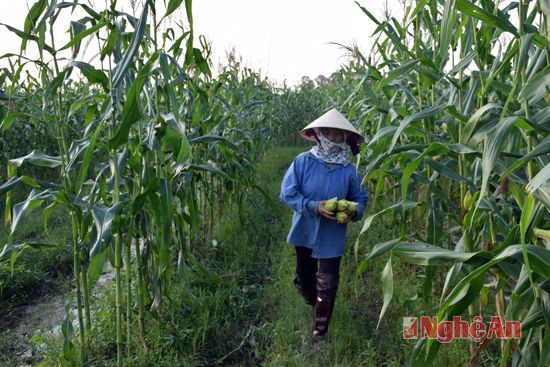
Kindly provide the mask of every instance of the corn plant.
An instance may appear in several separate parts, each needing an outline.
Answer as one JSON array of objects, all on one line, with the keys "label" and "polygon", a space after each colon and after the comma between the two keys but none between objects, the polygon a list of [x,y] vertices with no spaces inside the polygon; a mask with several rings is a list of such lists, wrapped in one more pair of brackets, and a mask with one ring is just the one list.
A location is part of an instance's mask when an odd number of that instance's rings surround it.
[{"label": "corn plant", "polygon": [[[372,39],[375,46],[370,54],[364,55],[356,48],[351,50],[355,58],[332,85],[340,97],[337,102],[350,118],[359,121],[370,139],[361,152],[369,158],[360,160],[366,182],[371,182],[374,200],[380,200],[384,191],[389,193],[390,205],[366,217],[355,247],[358,256],[363,250],[361,240],[377,216],[390,216],[396,223],[396,239],[373,246],[360,264],[356,273],[361,274],[372,259],[390,254],[382,275],[384,299],[379,322],[388,308],[393,292],[392,258],[396,257],[423,267],[421,297],[428,305],[434,296],[433,289],[437,266],[450,266],[440,293],[437,317],[441,321],[466,313],[471,317],[489,312],[490,307],[507,320],[519,320],[522,324],[522,340],[501,343],[501,367],[512,360],[514,365],[541,366],[550,364],[549,340],[550,310],[548,283],[550,264],[548,221],[550,217],[550,108],[548,103],[550,79],[548,31],[548,1],[523,1],[509,3],[459,0],[443,1],[420,0],[404,3],[404,19],[377,19],[365,5],[357,4],[376,27]],[[410,364],[416,366],[432,365],[441,343],[421,338],[414,349]],[[470,359],[475,364],[487,342],[471,343]],[[491,290],[492,304],[482,296]]]},{"label": "corn plant", "polygon": [[[13,78],[2,77],[8,88],[2,92],[1,129],[4,134],[15,126],[28,124],[31,119],[54,132],[56,147],[48,152],[35,149],[20,157],[9,157],[7,182],[0,186],[0,194],[6,194],[6,222],[14,233],[29,212],[47,203],[44,213],[45,225],[52,210],[60,204],[67,209],[73,230],[74,280],[78,325],[78,351],[72,337],[74,333],[69,311],[63,326],[65,359],[76,366],[87,362],[87,333],[93,326],[89,292],[109,260],[115,270],[116,304],[115,309],[117,365],[122,365],[125,356],[130,358],[135,347],[147,352],[145,337],[147,315],[156,312],[170,300],[173,281],[182,281],[193,298],[189,285],[189,267],[201,272],[214,283],[220,278],[201,264],[194,254],[205,238],[201,233],[211,233],[215,219],[221,215],[224,202],[243,204],[249,189],[262,191],[254,182],[254,162],[266,148],[272,130],[267,115],[273,108],[267,103],[273,95],[271,87],[259,75],[232,62],[214,78],[209,63],[210,46],[201,38],[200,46],[194,43],[192,1],[174,0],[162,4],[147,0],[137,17],[118,10],[116,0],[108,1],[104,10],[97,11],[84,3],[39,0],[31,7],[22,30],[4,25],[22,39],[20,54],[3,55],[14,64]],[[56,44],[56,21],[61,16],[68,16],[76,9],[84,10],[86,17],[71,22],[71,40],[63,45]],[[46,246],[38,243],[14,244],[10,242],[2,250],[0,261],[13,261],[24,248]],[[52,170],[47,181],[19,173],[26,164]],[[25,201],[12,205],[13,189],[20,184],[33,188]],[[175,28],[169,21],[175,11],[185,12],[188,25]],[[40,58],[31,61],[23,54],[29,41],[37,44]],[[38,71],[39,78],[20,78],[21,71],[31,67]],[[136,326],[140,344],[134,345],[131,337]],[[94,46],[96,55],[89,59]]]}]

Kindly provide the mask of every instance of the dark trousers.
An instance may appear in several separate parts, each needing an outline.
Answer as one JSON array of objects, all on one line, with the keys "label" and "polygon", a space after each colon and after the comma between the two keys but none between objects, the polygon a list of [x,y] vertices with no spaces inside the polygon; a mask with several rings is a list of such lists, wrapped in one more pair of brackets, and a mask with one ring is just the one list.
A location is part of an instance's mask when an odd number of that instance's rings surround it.
[{"label": "dark trousers", "polygon": [[295,246],[296,252],[296,272],[298,276],[304,284],[315,284],[316,274],[318,270],[322,273],[339,274],[339,272],[341,257],[322,259],[311,258],[312,250],[306,247],[300,246]]}]

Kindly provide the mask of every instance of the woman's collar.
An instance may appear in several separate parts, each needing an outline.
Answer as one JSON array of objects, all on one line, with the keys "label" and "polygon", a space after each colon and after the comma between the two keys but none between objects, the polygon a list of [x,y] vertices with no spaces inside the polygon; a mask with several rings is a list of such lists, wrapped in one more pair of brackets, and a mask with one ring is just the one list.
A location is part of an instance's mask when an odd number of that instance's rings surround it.
[{"label": "woman's collar", "polygon": [[[327,163],[326,162],[316,156],[310,151],[307,152],[310,157],[322,163],[323,164]],[[335,166],[340,166],[345,167],[351,163],[349,161],[344,164],[343,165],[338,163],[336,163],[332,164],[333,168]]]}]

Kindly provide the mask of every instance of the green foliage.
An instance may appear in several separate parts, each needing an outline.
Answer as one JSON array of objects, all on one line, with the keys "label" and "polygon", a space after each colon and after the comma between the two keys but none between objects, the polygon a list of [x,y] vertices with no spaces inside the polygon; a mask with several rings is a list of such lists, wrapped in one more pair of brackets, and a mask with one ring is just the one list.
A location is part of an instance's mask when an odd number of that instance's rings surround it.
[{"label": "green foliage", "polygon": [[[18,255],[13,265],[9,262],[0,262],[0,303],[5,311],[7,316],[14,307],[29,304],[39,296],[64,289],[65,285],[65,279],[72,271],[72,257],[69,245],[70,239],[70,230],[63,223],[62,219],[64,214],[57,209],[53,214],[50,221],[52,225],[56,226],[57,230],[49,235],[44,235],[41,223],[41,216],[37,213],[31,214],[29,218],[14,239],[15,243],[28,242],[43,242],[57,245],[42,248],[27,247]],[[6,244],[9,233],[0,229],[0,243]],[[17,321],[11,317],[7,317],[3,321],[5,326]]]},{"label": "green foliage", "polygon": [[[434,284],[439,281],[434,265],[453,264],[447,275],[437,315],[443,320],[465,313],[471,318],[491,303],[479,293],[489,279],[496,279],[498,288],[484,290],[494,298],[495,313],[525,322],[523,339],[517,342],[513,354],[509,343],[501,349],[501,366],[511,358],[525,364],[544,364],[545,357],[538,354],[550,324],[546,318],[536,325],[528,323],[530,314],[514,312],[519,309],[543,313],[548,276],[542,267],[534,268],[533,262],[543,263],[550,255],[546,241],[538,240],[532,233],[537,226],[547,227],[550,216],[548,201],[548,164],[550,157],[546,148],[548,115],[547,78],[548,49],[547,16],[537,16],[537,2],[523,1],[517,6],[497,7],[492,1],[443,1],[424,1],[406,4],[404,19],[399,23],[394,19],[379,20],[365,8],[361,8],[378,27],[374,33],[375,47],[367,57],[355,49],[355,60],[341,74],[368,75],[367,80],[358,78],[342,82],[332,78],[330,94],[339,96],[336,104],[361,126],[365,135],[374,137],[362,151],[366,155],[365,182],[374,185],[374,198],[384,193],[393,199],[385,209],[366,217],[361,235],[356,242],[356,253],[363,258],[357,272],[364,272],[375,257],[390,254],[389,265],[397,258],[426,267],[424,291],[418,293],[418,299],[433,300]],[[371,247],[365,244],[366,233],[377,215],[389,218],[399,226],[401,240],[383,241]],[[440,348],[436,341],[419,341],[409,361],[414,366],[437,365],[434,361]],[[391,292],[390,270],[386,267],[382,273],[384,285],[384,304],[380,316],[386,311]],[[470,363],[478,361],[485,345],[470,343]],[[532,292],[521,293],[516,289],[530,279]],[[464,198],[473,194],[472,204],[463,208]],[[515,12],[521,23],[518,27],[512,20]],[[354,92],[341,95],[342,89]],[[405,202],[423,204],[404,206]]]},{"label": "green foliage", "polygon": [[[6,196],[5,221],[14,236],[31,213],[46,205],[45,216],[57,205],[66,209],[72,232],[74,281],[78,329],[71,333],[71,320],[64,322],[66,349],[64,355],[74,363],[72,335],[79,337],[78,363],[85,363],[88,357],[86,334],[91,332],[90,291],[108,258],[116,273],[116,300],[115,304],[117,364],[122,364],[123,353],[131,357],[132,350],[123,351],[123,333],[128,341],[136,334],[145,346],[145,325],[148,319],[174,300],[172,288],[177,273],[185,283],[190,269],[197,269],[209,279],[216,280],[220,277],[202,265],[193,252],[205,237],[212,234],[214,223],[224,210],[223,205],[232,201],[241,223],[246,223],[244,205],[255,191],[265,196],[265,192],[256,183],[254,162],[260,157],[281,125],[274,118],[280,96],[258,73],[242,67],[233,57],[214,79],[211,75],[208,44],[201,42],[201,48],[193,47],[191,1],[185,1],[188,29],[163,28],[167,18],[157,19],[155,2],[146,1],[138,19],[116,9],[116,2],[100,13],[78,3],[90,16],[71,23],[72,40],[58,49],[55,45],[58,16],[70,16],[71,4],[42,1],[31,7],[23,33],[16,32],[23,40],[22,53],[28,41],[36,42],[40,52],[39,60],[29,60],[23,55],[7,54],[11,68],[0,71],[2,90],[2,137],[6,139],[9,176],[0,190]],[[30,120],[36,127],[43,127],[52,144],[46,149],[32,143],[23,145],[14,135],[19,127],[27,128]],[[25,246],[19,246],[10,235],[2,248],[2,263],[13,263]],[[100,42],[92,42],[101,56],[101,63],[87,62],[82,43],[95,38]],[[167,15],[185,3],[171,1]],[[33,187],[26,199],[19,201],[25,186]],[[29,73],[23,78],[22,70],[38,71],[38,80]],[[184,39],[187,43],[185,55],[179,49]],[[136,311],[137,325],[130,325]],[[31,138],[41,138],[39,134],[32,132]],[[126,311],[121,308],[126,297]],[[52,57],[43,54],[45,49]]]},{"label": "green foliage", "polygon": [[[215,221],[227,214],[227,205],[242,225],[257,225],[246,217],[246,204],[259,205],[253,194],[268,195],[258,183],[255,163],[271,144],[296,144],[298,130],[330,107],[339,107],[367,138],[357,164],[373,194],[374,213],[366,218],[354,252],[360,261],[356,274],[369,270],[373,260],[383,262],[384,303],[378,320],[391,313],[391,300],[398,301],[396,263],[407,262],[426,266],[417,299],[429,302],[437,286],[441,286],[441,304],[430,304],[443,320],[467,312],[469,317],[491,305],[496,312],[524,322],[523,340],[502,346],[500,364],[504,366],[511,357],[519,363],[544,365],[549,354],[538,353],[548,345],[547,241],[532,234],[548,229],[550,201],[548,134],[548,2],[523,1],[506,6],[490,1],[422,1],[405,3],[404,19],[378,19],[364,7],[359,7],[377,26],[368,56],[351,47],[352,61],[329,78],[306,79],[296,88],[273,88],[265,78],[243,66],[231,55],[225,68],[214,78],[209,67],[210,47],[203,41],[194,46],[192,1],[170,1],[165,15],[157,17],[155,2],[146,1],[138,19],[116,9],[116,1],[99,13],[86,5],[38,1],[30,8],[23,31],[4,25],[21,38],[21,55],[7,54],[11,67],[0,71],[0,123],[3,172],[10,171],[0,190],[7,197],[5,219],[12,229],[2,250],[2,265],[13,264],[23,247],[14,238],[28,214],[45,204],[67,208],[72,232],[74,280],[78,315],[78,363],[74,358],[69,321],[64,323],[67,362],[84,364],[90,356],[86,347],[94,335],[89,305],[90,288],[108,258],[116,273],[116,291],[108,319],[116,321],[115,330],[102,323],[97,324],[115,334],[105,349],[116,354],[116,365],[144,351],[147,324],[173,304],[181,289],[192,305],[194,286],[190,274],[196,272],[207,287],[221,285],[224,279],[202,263],[203,255],[212,255],[205,239],[211,239]],[[72,40],[60,48],[55,45],[54,31],[59,14],[68,15],[74,6],[81,7],[90,16],[71,23]],[[420,341],[411,353],[411,365],[436,364],[439,343]],[[378,215],[395,227],[394,233],[377,244],[364,241]],[[166,24],[168,16],[184,6],[189,24],[177,30]],[[102,64],[85,62],[81,43],[92,39]],[[23,53],[29,41],[38,45],[40,59],[31,61]],[[483,346],[470,344],[470,360],[475,363]],[[212,289],[212,307],[222,306],[223,295]],[[443,283],[442,263],[451,266]],[[33,188],[30,194],[20,188],[23,184]],[[498,287],[484,285],[494,278]],[[208,345],[204,338],[193,346]],[[35,68],[38,78],[26,71]],[[360,347],[372,350],[368,342]]]}]

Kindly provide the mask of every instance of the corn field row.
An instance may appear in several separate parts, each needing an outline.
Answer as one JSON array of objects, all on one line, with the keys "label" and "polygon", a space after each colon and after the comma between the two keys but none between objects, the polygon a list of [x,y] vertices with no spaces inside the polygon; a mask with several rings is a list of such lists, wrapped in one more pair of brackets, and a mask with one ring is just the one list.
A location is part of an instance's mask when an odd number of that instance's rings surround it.
[{"label": "corn field row", "polygon": [[[105,9],[98,12],[84,3],[37,0],[28,13],[23,29],[1,25],[21,38],[20,53],[4,55],[11,67],[0,71],[0,132],[7,142],[16,138],[14,131],[31,126],[53,140],[39,149],[18,146],[4,162],[8,177],[0,186],[0,195],[5,195],[5,224],[14,235],[29,212],[43,207],[45,222],[55,207],[63,206],[69,214],[73,237],[74,286],[78,313],[76,330],[68,315],[63,324],[64,358],[75,365],[87,363],[87,332],[94,326],[90,311],[90,290],[109,260],[116,271],[116,353],[119,366],[139,348],[146,351],[145,335],[148,316],[170,305],[172,283],[189,281],[190,268],[217,278],[193,255],[226,209],[241,206],[250,191],[263,192],[255,183],[254,165],[269,144],[297,144],[297,131],[327,108],[337,106],[369,138],[356,162],[374,199],[355,244],[359,278],[373,259],[383,256],[389,258],[381,276],[384,298],[379,323],[391,302],[393,291],[392,259],[397,258],[418,266],[422,286],[418,301],[437,307],[438,320],[452,320],[455,315],[467,315],[471,320],[492,310],[507,320],[521,320],[522,340],[501,343],[500,366],[547,366],[550,362],[550,211],[550,85],[549,4],[547,0],[510,2],[451,0],[405,1],[403,19],[377,19],[364,3],[357,6],[376,27],[370,55],[350,46],[351,62],[322,83],[306,82],[294,90],[276,87],[232,58],[216,77],[212,75],[209,44],[193,35],[192,0],[169,0],[161,5],[146,0],[137,17],[118,10],[116,0],[109,0]],[[377,216],[395,222],[395,239],[367,248],[361,244]],[[420,338],[411,355],[410,366],[431,366],[442,343]],[[56,20],[78,8],[87,15],[71,22],[71,40],[65,45],[55,41]],[[49,247],[46,243],[10,243],[3,245],[0,262],[8,267],[26,247]],[[186,14],[188,26],[173,27],[169,20],[177,11]],[[469,352],[472,363],[478,358],[486,343],[472,341]],[[14,188],[28,187],[28,198],[14,204]],[[30,59],[24,55],[29,43],[38,46],[39,59]],[[446,271],[442,289],[436,289],[440,269]],[[131,333],[140,333],[141,346],[130,343]],[[38,177],[30,166],[50,173]],[[92,48],[94,60],[83,61]],[[26,73],[32,67],[39,74]]]},{"label": "corn field row", "polygon": [[[85,364],[87,359],[87,333],[92,327],[90,308],[90,289],[101,273],[107,258],[113,264],[116,274],[116,324],[117,366],[132,353],[130,336],[137,331],[145,348],[146,315],[161,308],[171,296],[171,285],[175,278],[187,282],[189,267],[208,272],[193,255],[193,249],[211,229],[215,218],[221,216],[224,205],[239,206],[246,200],[247,189],[255,189],[253,164],[269,141],[269,105],[264,103],[274,93],[258,74],[240,67],[234,59],[215,79],[211,74],[206,43],[194,44],[191,1],[169,1],[164,14],[157,14],[155,2],[146,1],[138,18],[117,10],[116,1],[111,1],[105,10],[97,12],[86,4],[41,0],[34,3],[27,16],[23,30],[5,26],[21,38],[21,55],[10,58],[12,69],[3,71],[2,80],[8,86],[1,98],[8,102],[2,106],[2,133],[6,132],[19,121],[31,122],[55,135],[55,156],[36,149],[19,158],[10,157],[7,167],[8,180],[0,188],[0,193],[6,194],[5,222],[13,235],[29,212],[44,205],[45,227],[49,213],[57,206],[64,206],[69,214],[73,232],[74,278],[78,316],[78,350],[73,341],[73,327],[68,316],[63,325],[65,359],[75,364]],[[88,16],[71,22],[71,41],[64,45],[56,44],[54,28],[59,17],[67,16],[76,8],[82,8]],[[180,7],[186,13],[190,29],[163,28],[163,22]],[[6,244],[2,252],[2,260],[13,261],[25,247],[50,246],[42,243]],[[30,164],[54,171],[50,182],[17,173]],[[17,185],[27,185],[33,189],[24,201],[12,205],[12,190]],[[22,55],[29,43],[37,43],[40,53],[39,60],[31,60]],[[94,64],[79,60],[93,46],[99,57]],[[21,73],[31,65],[39,70],[39,79]]]},{"label": "corn field row", "polygon": [[[441,321],[466,313],[470,317],[487,314],[490,308],[507,320],[519,320],[522,327],[521,343],[504,341],[501,346],[501,365],[546,366],[550,361],[550,301],[548,283],[550,272],[550,214],[550,91],[549,2],[543,1],[503,2],[454,0],[406,2],[403,20],[390,18],[379,20],[364,6],[358,5],[376,28],[374,49],[366,56],[357,49],[350,49],[356,58],[343,72],[330,95],[341,96],[337,103],[347,108],[348,116],[360,122],[372,138],[363,149],[363,173],[372,184],[375,201],[383,191],[392,191],[390,205],[367,217],[355,247],[356,253],[365,253],[357,272],[362,273],[373,258],[388,256],[387,264],[381,275],[384,303],[380,315],[382,319],[393,293],[392,258],[398,257],[407,262],[422,266],[423,285],[420,294],[427,304],[439,295],[437,318]],[[367,251],[361,247],[361,236],[367,236],[372,221],[376,216],[391,217],[397,227],[394,240],[378,244]],[[419,339],[411,357],[411,366],[426,366],[432,363],[441,345],[433,340]],[[433,290],[437,266],[449,266],[442,290]],[[470,360],[474,365],[486,342],[471,343]]]}]

